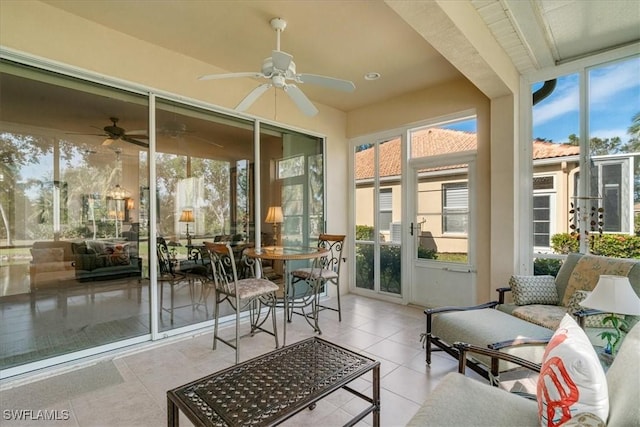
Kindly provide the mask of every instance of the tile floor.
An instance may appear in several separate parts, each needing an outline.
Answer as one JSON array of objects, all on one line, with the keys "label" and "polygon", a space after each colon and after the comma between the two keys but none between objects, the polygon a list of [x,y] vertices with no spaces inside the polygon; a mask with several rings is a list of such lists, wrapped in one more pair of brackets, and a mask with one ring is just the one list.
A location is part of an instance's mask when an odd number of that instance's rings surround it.
[{"label": "tile floor", "polygon": [[[100,360],[88,366],[15,387],[6,382],[0,393],[2,416],[0,423],[3,427],[26,426],[166,426],[166,391],[233,364],[234,351],[221,344],[216,351],[211,350],[212,332],[204,331],[189,338],[176,338],[168,342],[150,344]],[[348,294],[343,300],[343,322],[338,322],[336,312],[322,311],[320,320],[323,338],[381,361],[381,426],[403,426],[415,414],[421,403],[444,375],[457,369],[456,361],[442,353],[435,353],[431,368],[426,367],[424,350],[419,338],[425,327],[425,320],[422,308],[394,304]],[[314,410],[305,410],[287,421],[284,426],[341,426],[361,410],[364,402],[344,390],[340,390],[320,401]],[[241,340],[241,361],[275,349],[273,338],[265,333]],[[300,318],[287,326],[287,342],[291,343],[313,335],[311,328]],[[355,389],[367,391],[371,388],[371,374],[351,383]],[[366,427],[373,422],[369,416],[358,424]],[[189,426],[190,422],[181,414],[180,425]],[[228,325],[224,330],[225,334],[233,335],[233,328]],[[56,420],[43,420],[44,414],[60,418]],[[282,313],[279,313],[278,328],[282,326]],[[14,420],[18,414],[29,420]]]}]

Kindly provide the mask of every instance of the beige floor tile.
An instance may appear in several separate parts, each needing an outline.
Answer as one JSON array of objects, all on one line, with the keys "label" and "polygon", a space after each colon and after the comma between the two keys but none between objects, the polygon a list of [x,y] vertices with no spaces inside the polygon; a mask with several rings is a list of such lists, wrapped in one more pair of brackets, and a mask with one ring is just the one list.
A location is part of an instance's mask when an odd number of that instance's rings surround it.
[{"label": "beige floor tile", "polygon": [[[166,426],[166,391],[233,365],[236,351],[221,343],[212,351],[213,327],[189,337],[176,337],[169,341],[146,346],[129,353],[116,356],[113,360],[85,371],[58,376],[42,382],[24,385],[3,393],[3,407],[7,403],[16,408],[22,403],[33,409],[69,410],[71,419],[53,424],[41,421],[32,422],[2,421],[2,427],[37,426],[91,427],[96,426]],[[434,353],[432,366],[426,367],[424,349],[418,338],[424,329],[423,308],[404,306],[346,294],[343,303],[343,320],[339,323],[336,312],[324,311],[320,313],[321,335],[316,334],[301,316],[295,316],[287,326],[287,345],[315,335],[381,362],[381,425],[387,427],[404,425],[416,412],[420,403],[446,374],[457,371],[457,361],[446,354]],[[339,390],[321,400],[314,410],[305,410],[285,422],[285,426],[307,426],[330,427],[344,424],[365,408],[367,403],[345,390]],[[241,361],[273,350],[276,344],[272,336],[260,332],[254,336],[242,338],[240,342]],[[369,373],[349,384],[352,388],[370,396],[373,376]],[[221,325],[220,334],[230,339],[235,335],[233,321]],[[284,318],[281,310],[277,315],[280,344],[283,338]],[[372,425],[372,415],[368,415],[358,426]],[[182,413],[180,419],[182,427],[192,425]],[[531,380],[527,378],[513,378],[514,385]],[[34,398],[22,398],[21,391]],[[249,329],[243,322],[243,332]]]}]

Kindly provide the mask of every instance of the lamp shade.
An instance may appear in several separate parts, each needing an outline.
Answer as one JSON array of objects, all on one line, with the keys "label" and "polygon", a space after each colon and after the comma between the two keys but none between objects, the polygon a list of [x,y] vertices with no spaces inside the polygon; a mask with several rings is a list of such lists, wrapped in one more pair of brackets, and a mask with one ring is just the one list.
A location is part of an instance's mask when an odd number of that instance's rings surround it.
[{"label": "lamp shade", "polygon": [[181,214],[180,219],[179,217],[179,222],[194,222],[193,210],[191,209],[184,209]]},{"label": "lamp shade", "polygon": [[580,304],[585,307],[599,310],[604,312],[629,315],[640,315],[640,299],[631,286],[628,277],[611,275],[601,275],[595,288]]},{"label": "lamp shade", "polygon": [[270,223],[274,224],[283,222],[283,212],[281,207],[279,206],[272,206],[268,208],[268,210],[267,215],[265,221],[266,223]]}]

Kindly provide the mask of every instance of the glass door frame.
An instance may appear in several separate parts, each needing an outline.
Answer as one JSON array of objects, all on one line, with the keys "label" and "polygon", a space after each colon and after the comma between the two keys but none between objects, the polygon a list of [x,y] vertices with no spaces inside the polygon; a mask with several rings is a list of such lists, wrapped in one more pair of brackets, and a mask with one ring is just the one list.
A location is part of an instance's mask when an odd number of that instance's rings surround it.
[{"label": "glass door frame", "polygon": [[[401,128],[355,138],[350,141],[349,150],[349,178],[351,185],[349,189],[350,195],[350,201],[349,230],[356,230],[356,204],[355,149],[361,145],[374,145],[379,146],[395,139],[400,139],[400,155],[401,159],[400,188],[401,200],[400,204],[402,224],[408,224],[406,215],[407,209],[407,194],[406,190],[408,181],[407,171],[408,147],[408,128]],[[393,302],[400,300],[405,305],[407,301],[408,284],[407,280],[401,280],[401,288],[399,294],[382,291],[380,287],[380,257],[382,245],[379,238],[364,242],[372,244],[374,248],[373,256],[374,260],[374,280],[373,289],[369,289],[356,287],[356,247],[358,243],[354,232],[350,238],[349,253],[348,258],[354,260],[349,282],[349,292],[360,295],[372,296],[376,298]],[[380,236],[379,206],[380,202],[379,191],[385,180],[380,177],[378,168],[379,164],[379,149],[376,148],[374,159],[376,173],[373,179],[373,202],[375,209],[373,236]],[[401,228],[400,253],[401,264],[400,269],[401,278],[408,270],[407,259],[411,252],[405,243],[409,228],[405,226]]]}]

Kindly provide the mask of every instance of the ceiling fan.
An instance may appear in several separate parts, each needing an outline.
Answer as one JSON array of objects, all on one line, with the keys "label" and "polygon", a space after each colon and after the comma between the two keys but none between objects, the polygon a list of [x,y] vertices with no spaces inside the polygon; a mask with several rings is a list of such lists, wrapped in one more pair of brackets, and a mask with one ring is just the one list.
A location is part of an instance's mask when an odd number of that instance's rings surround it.
[{"label": "ceiling fan", "polygon": [[236,110],[245,111],[264,93],[272,87],[282,88],[302,112],[310,117],[318,113],[317,109],[295,83],[310,83],[341,91],[350,92],[356,90],[353,82],[325,76],[312,74],[296,73],[296,66],[293,60],[293,56],[280,50],[280,36],[286,27],[286,21],[280,18],[273,18],[270,22],[272,28],[276,31],[277,37],[276,50],[272,50],[272,56],[264,59],[261,72],[245,72],[221,74],[214,74],[202,76],[198,79],[205,80],[245,77],[263,78],[269,80],[251,91],[237,106]]},{"label": "ceiling fan", "polygon": [[157,130],[158,134],[172,139],[182,139],[186,135],[190,138],[197,139],[220,148],[224,148],[224,146],[220,144],[201,137],[196,135],[193,131],[187,129],[187,125],[178,121],[174,120],[170,120],[165,123]]},{"label": "ceiling fan", "polygon": [[[115,117],[111,117],[109,120],[113,123],[104,127],[101,129],[105,132],[101,134],[92,134],[94,135],[107,137],[101,144],[105,146],[111,145],[115,140],[122,140],[143,147],[148,147],[148,143],[137,139],[148,139],[148,137],[145,130],[139,130],[127,132],[124,128],[117,126],[119,119]],[[95,127],[99,129],[101,128]]]}]

